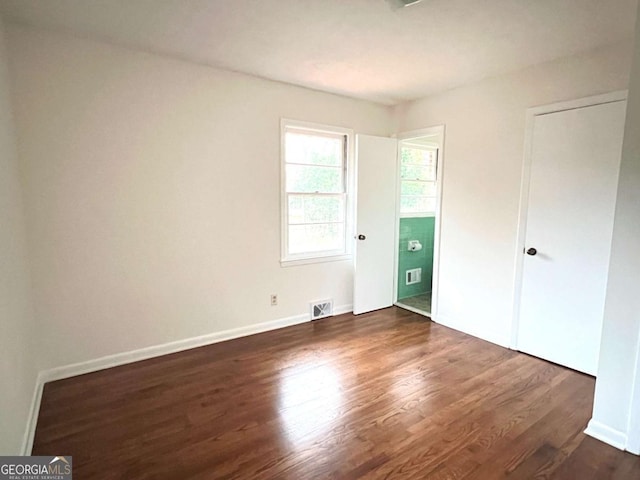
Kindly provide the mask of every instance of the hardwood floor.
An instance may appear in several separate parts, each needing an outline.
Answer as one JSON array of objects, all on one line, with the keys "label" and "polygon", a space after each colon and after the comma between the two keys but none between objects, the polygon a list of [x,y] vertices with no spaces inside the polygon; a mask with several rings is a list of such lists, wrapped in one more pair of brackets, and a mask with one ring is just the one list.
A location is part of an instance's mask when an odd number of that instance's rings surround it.
[{"label": "hardwood floor", "polygon": [[591,412],[594,383],[593,378],[493,345],[433,323],[423,317],[400,309],[392,308],[355,317],[344,315],[46,384],[35,439],[33,455],[72,455],[75,479],[322,479],[391,478],[414,479],[640,479],[640,458],[617,450],[582,434]]}]

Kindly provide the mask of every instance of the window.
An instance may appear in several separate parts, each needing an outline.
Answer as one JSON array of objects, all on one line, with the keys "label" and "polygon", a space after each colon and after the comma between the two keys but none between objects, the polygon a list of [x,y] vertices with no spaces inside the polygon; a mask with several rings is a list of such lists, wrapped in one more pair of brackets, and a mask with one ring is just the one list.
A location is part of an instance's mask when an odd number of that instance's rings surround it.
[{"label": "window", "polygon": [[401,216],[407,217],[412,216],[429,216],[435,214],[437,193],[436,188],[437,165],[438,149],[433,147],[417,146],[401,146],[401,177],[400,210]]},{"label": "window", "polygon": [[350,132],[343,129],[283,120],[282,125],[282,209],[283,213],[282,228],[282,263],[317,260],[347,255],[347,204],[348,168]]}]

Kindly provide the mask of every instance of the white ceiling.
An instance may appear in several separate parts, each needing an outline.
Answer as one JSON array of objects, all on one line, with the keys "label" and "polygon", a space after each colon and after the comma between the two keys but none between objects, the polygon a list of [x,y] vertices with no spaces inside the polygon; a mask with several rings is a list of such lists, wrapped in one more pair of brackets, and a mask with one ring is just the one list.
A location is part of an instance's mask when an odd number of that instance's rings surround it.
[{"label": "white ceiling", "polygon": [[636,0],[428,0],[404,9],[393,9],[389,0],[0,0],[0,12],[7,21],[64,31],[289,83],[387,104],[396,104],[487,77],[630,39],[633,35]]}]

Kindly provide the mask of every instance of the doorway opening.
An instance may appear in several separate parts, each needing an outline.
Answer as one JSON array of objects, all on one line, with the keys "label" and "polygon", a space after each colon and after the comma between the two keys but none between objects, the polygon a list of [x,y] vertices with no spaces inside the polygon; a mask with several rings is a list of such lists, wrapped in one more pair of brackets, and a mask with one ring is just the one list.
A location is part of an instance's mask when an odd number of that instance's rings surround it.
[{"label": "doorway opening", "polygon": [[402,308],[430,317],[435,315],[437,300],[437,282],[442,182],[444,126],[439,126],[398,135],[398,190],[396,233],[395,304]]}]

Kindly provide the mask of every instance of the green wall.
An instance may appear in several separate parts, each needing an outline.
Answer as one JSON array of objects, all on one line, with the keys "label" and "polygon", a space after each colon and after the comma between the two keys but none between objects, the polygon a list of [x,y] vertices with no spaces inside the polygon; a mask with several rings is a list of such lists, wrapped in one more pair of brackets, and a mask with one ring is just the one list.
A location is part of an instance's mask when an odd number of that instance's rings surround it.
[{"label": "green wall", "polygon": [[[398,277],[398,299],[405,298],[424,293],[430,292],[432,287],[434,233],[435,217],[425,217],[421,218],[400,218]],[[419,284],[406,285],[406,270],[412,269],[422,267],[422,280]],[[422,250],[415,252],[408,251],[408,240],[419,240],[423,246]]]}]

